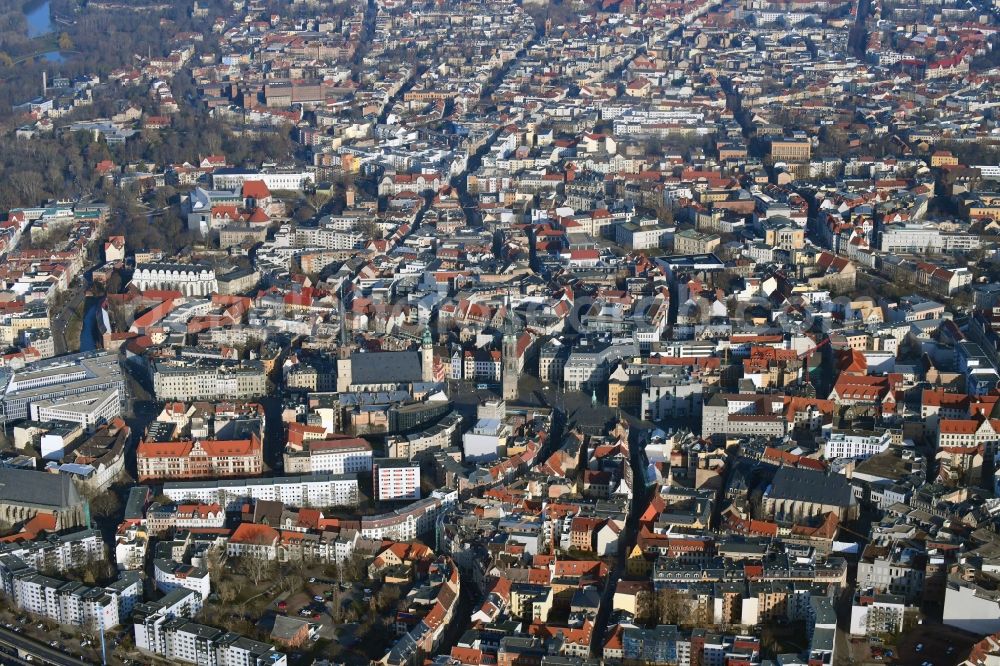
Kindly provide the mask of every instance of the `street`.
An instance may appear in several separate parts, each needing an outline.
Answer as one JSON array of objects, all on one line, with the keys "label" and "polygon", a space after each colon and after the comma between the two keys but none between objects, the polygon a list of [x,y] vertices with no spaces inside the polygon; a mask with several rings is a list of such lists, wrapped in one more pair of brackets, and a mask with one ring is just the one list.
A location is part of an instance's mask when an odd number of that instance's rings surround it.
[{"label": "street", "polygon": [[76,316],[76,311],[82,309],[86,295],[86,281],[82,281],[70,289],[66,302],[51,318],[51,328],[56,355],[74,352],[79,348],[79,338],[72,340],[67,340],[67,328]]},{"label": "street", "polygon": [[[31,661],[52,664],[58,666],[78,666],[83,662],[83,658],[73,658],[66,654],[34,640],[0,627],[0,644],[13,647],[25,654],[35,658]],[[20,664],[29,662],[5,653],[0,656],[0,661],[5,664],[12,663]]]}]

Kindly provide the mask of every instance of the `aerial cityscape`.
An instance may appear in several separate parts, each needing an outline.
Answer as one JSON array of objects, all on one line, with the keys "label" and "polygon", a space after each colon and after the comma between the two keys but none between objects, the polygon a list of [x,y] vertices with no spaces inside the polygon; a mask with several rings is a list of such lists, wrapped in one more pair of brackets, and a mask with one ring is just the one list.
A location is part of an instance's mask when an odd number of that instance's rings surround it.
[{"label": "aerial cityscape", "polygon": [[0,664],[271,666],[1000,666],[1000,0],[9,0],[0,14]]}]

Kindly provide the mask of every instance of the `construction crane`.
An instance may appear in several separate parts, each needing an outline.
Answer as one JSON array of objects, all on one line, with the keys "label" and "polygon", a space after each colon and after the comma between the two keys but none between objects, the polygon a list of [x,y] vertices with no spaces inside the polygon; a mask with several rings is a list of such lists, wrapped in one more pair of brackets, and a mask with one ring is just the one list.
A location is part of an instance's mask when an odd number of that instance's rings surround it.
[{"label": "construction crane", "polygon": [[828,337],[823,339],[820,343],[800,354],[799,353],[798,359],[801,361],[807,361],[812,355],[814,353],[826,345],[830,342],[830,338]]},{"label": "construction crane", "polygon": [[806,369],[809,360],[814,353],[830,342],[830,338],[826,337],[819,343],[802,353],[798,355],[798,360],[802,362],[798,370],[798,380],[807,383],[811,383]]}]

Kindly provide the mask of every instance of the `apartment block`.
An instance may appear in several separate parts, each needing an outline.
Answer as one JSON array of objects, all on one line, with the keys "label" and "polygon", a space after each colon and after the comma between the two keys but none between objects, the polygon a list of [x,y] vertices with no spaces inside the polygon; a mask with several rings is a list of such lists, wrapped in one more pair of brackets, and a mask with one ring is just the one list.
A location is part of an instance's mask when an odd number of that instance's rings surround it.
[{"label": "apartment block", "polygon": [[383,501],[420,500],[421,487],[420,463],[402,459],[380,458],[375,460],[372,467],[373,485],[377,499]]}]

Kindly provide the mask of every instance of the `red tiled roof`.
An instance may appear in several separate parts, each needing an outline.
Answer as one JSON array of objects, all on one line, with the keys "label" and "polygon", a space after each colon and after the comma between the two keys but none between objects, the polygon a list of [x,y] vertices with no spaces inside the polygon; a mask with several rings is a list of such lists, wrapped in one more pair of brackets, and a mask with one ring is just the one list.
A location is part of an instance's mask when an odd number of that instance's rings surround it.
[{"label": "red tiled roof", "polygon": [[279,537],[279,532],[270,526],[252,523],[241,523],[235,530],[230,538],[230,543],[258,545],[269,545],[275,542]]},{"label": "red tiled roof", "polygon": [[271,193],[265,182],[261,180],[248,180],[243,183],[242,192],[243,196],[248,198],[261,199],[269,197]]}]

